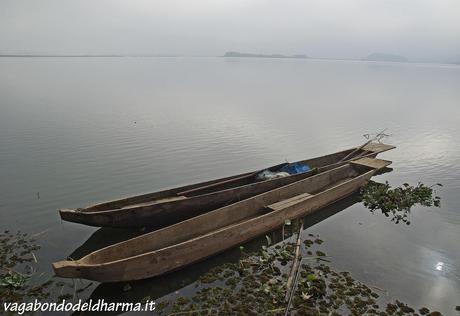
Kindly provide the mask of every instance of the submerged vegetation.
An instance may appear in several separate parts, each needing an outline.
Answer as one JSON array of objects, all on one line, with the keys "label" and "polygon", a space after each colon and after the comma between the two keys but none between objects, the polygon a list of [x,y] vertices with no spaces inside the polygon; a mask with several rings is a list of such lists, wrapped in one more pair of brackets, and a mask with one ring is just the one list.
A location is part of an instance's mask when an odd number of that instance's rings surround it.
[{"label": "submerged vegetation", "polygon": [[325,253],[318,249],[322,241],[318,236],[308,235],[311,237],[303,241],[301,263],[293,294],[292,305],[287,303],[286,298],[288,275],[289,268],[294,258],[294,251],[295,245],[291,243],[285,243],[269,249],[264,246],[259,253],[247,254],[242,248],[242,258],[238,264],[225,264],[214,269],[203,276],[196,284],[197,292],[189,297],[178,297],[174,301],[162,300],[157,305],[157,310],[160,315],[276,315],[382,315],[441,315],[437,312],[431,312],[426,308],[417,310],[397,300],[390,303],[385,303],[374,289],[356,280],[347,272],[336,272],[328,265],[329,261]]},{"label": "submerged vegetation", "polygon": [[82,288],[77,290],[75,282],[66,282],[58,281],[52,276],[37,271],[36,266],[38,262],[36,254],[40,247],[32,237],[25,233],[19,232],[12,233],[8,230],[0,233],[0,304],[1,302],[0,312],[3,308],[3,303],[26,302],[36,299],[41,301],[60,300],[74,298],[88,287]]},{"label": "submerged vegetation", "polygon": [[[388,182],[380,183],[370,181],[361,191],[362,199],[365,206],[372,211],[379,209],[387,216],[391,214],[393,215],[392,220],[396,223],[403,222],[409,225],[410,223],[408,216],[412,207],[418,205],[429,207],[440,207],[440,196],[434,196],[435,192],[432,186],[427,186],[419,182],[415,187],[405,183],[400,187],[392,188]],[[434,186],[443,186],[439,183]]]},{"label": "submerged vegetation", "polygon": [[25,233],[20,232],[14,233],[5,231],[0,234],[0,294],[1,300],[6,302],[23,301],[30,298],[45,299],[49,297],[49,292],[48,290],[52,283],[52,280],[38,281],[42,275],[37,275],[34,266],[37,262],[35,253],[40,247]]}]

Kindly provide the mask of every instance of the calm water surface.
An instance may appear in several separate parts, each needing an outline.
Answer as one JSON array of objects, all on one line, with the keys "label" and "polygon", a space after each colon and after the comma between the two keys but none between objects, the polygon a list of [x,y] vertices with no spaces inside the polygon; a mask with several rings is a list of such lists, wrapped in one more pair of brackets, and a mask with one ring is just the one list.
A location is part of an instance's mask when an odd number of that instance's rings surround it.
[{"label": "calm water surface", "polygon": [[[380,156],[393,161],[394,171],[375,178],[398,186],[403,182],[432,184],[440,182],[445,186],[437,192],[442,196],[442,208],[414,208],[410,217],[411,225],[396,225],[380,213],[371,214],[361,204],[349,199],[325,211],[329,215],[311,219],[311,226],[304,233],[319,233],[324,241],[324,248],[338,269],[350,271],[354,277],[366,283],[386,290],[388,298],[398,298],[416,307],[425,306],[455,316],[454,306],[460,304],[460,133],[460,66],[439,65],[303,60],[200,58],[0,58],[0,228],[40,233],[41,251],[37,254],[41,270],[51,274],[50,263],[123,237],[119,231],[97,229],[60,221],[56,209],[63,207],[80,207],[90,203],[247,171],[282,162],[317,156],[363,143],[362,134],[388,128],[393,137],[386,141],[399,147]],[[237,251],[228,252],[169,276],[132,283],[133,291],[124,293],[118,285],[91,287],[88,293],[94,297],[110,297],[114,300],[128,300],[149,295],[154,298],[190,291],[194,280],[216,263],[235,259]]]}]

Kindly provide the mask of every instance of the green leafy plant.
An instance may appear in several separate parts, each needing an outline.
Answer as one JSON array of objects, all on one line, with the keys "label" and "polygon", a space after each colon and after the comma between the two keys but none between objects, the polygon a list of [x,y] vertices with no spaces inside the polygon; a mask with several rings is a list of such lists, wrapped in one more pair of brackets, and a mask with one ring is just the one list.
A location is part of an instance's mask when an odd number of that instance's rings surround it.
[{"label": "green leafy plant", "polygon": [[15,288],[17,289],[22,288],[29,278],[29,277],[13,271],[10,271],[7,275],[3,276],[0,280],[0,287],[10,287]]},{"label": "green leafy plant", "polygon": [[[196,290],[193,294],[179,297],[174,296],[174,300],[162,299],[157,304],[156,312],[161,315],[284,315],[287,304],[285,298],[287,287],[288,272],[290,265],[285,263],[292,262],[296,246],[292,243],[282,243],[269,248],[264,245],[258,253],[243,253],[239,263],[227,263],[214,268],[204,275],[195,285]],[[419,315],[416,310],[398,300],[388,303],[369,287],[353,278],[350,273],[334,271],[323,259],[326,254],[317,249],[322,242],[317,235],[309,235],[313,238],[304,239],[302,253],[310,251],[318,256],[306,255],[302,259],[290,309],[288,315],[374,315],[379,316],[402,315]],[[426,307],[421,310],[431,313]],[[429,315],[440,315],[436,311]]]},{"label": "green leafy plant", "polygon": [[[427,186],[422,183],[419,183],[415,186],[405,183],[400,187],[392,188],[387,181],[384,183],[378,183],[371,180],[361,191],[361,195],[364,205],[373,212],[378,209],[382,211],[386,216],[393,215],[392,220],[396,223],[403,222],[409,225],[410,223],[408,216],[412,207],[416,205],[419,205],[427,207],[440,207],[440,197],[434,195],[435,191],[432,186]],[[443,186],[440,184],[436,184],[435,186]]]}]

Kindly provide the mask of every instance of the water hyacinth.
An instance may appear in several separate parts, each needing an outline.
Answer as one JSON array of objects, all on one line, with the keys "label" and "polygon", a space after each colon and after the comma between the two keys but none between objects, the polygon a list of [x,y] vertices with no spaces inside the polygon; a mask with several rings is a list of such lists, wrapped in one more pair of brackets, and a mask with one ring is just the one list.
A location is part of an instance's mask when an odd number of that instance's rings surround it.
[{"label": "water hyacinth", "polygon": [[19,303],[31,301],[35,299],[45,302],[52,300],[56,300],[59,302],[64,299],[68,300],[74,298],[80,293],[86,290],[89,286],[83,288],[77,289],[74,282],[68,282],[58,281],[52,276],[36,271],[36,266],[38,262],[35,253],[41,248],[34,239],[26,233],[18,232],[11,232],[7,230],[0,233],[0,313],[3,308],[3,303],[8,302],[10,303],[15,302]]},{"label": "water hyacinth", "polygon": [[[173,301],[165,299],[158,302],[156,311],[160,315],[285,315],[287,304],[285,298],[289,268],[294,257],[295,245],[291,243],[283,243],[269,248],[264,245],[259,252],[250,254],[243,249],[242,258],[239,263],[229,263],[216,267],[203,276],[196,284],[197,291],[193,295],[186,297],[180,297]],[[326,254],[317,248],[324,242],[316,235],[312,235],[304,240],[302,250],[303,255],[300,268],[298,281],[295,286],[293,299],[288,314],[293,315],[405,315],[441,315],[424,308],[418,311],[404,303],[397,300],[388,304],[370,287],[356,280],[347,272],[338,272],[329,266]]]},{"label": "water hyacinth", "polygon": [[[386,216],[393,215],[392,220],[396,223],[403,222],[409,225],[410,223],[408,216],[412,207],[418,205],[428,207],[440,207],[440,196],[434,196],[435,192],[432,186],[427,186],[422,183],[419,183],[415,186],[405,183],[400,187],[392,188],[387,181],[384,183],[378,183],[370,180],[369,182],[361,191],[361,195],[364,206],[368,208],[372,212],[378,209],[382,211]],[[442,186],[441,184],[437,184],[434,186]]]},{"label": "water hyacinth", "polygon": [[34,268],[37,259],[34,253],[40,248],[33,239],[29,237],[26,233],[19,232],[13,233],[9,231],[3,231],[0,235],[0,302],[21,302],[30,298],[45,299],[49,297],[49,288],[53,282],[49,280],[37,283],[32,279],[36,276]]}]

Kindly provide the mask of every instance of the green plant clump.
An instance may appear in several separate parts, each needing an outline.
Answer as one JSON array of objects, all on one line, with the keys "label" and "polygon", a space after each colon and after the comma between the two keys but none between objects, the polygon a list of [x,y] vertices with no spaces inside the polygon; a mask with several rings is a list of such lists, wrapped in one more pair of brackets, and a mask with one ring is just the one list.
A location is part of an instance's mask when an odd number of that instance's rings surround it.
[{"label": "green plant clump", "polygon": [[[392,220],[396,223],[403,222],[409,225],[410,223],[408,216],[412,207],[416,205],[419,205],[427,207],[440,207],[440,196],[434,196],[435,192],[432,186],[427,186],[419,182],[415,187],[405,183],[400,187],[392,188],[387,181],[384,184],[371,181],[361,190],[362,199],[364,206],[373,211],[380,209],[385,216],[393,215]],[[440,184],[435,184],[438,186],[443,186]]]}]

